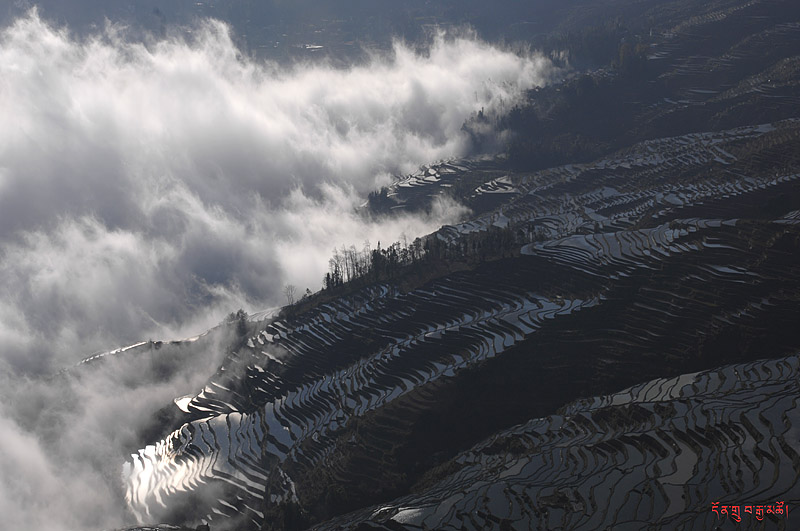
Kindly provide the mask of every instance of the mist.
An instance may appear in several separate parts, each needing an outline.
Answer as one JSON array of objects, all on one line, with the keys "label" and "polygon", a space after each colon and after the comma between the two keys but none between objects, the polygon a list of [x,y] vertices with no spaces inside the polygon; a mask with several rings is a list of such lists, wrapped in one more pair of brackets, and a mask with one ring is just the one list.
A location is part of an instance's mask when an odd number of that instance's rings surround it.
[{"label": "mist", "polygon": [[[118,478],[103,468],[125,445],[108,431],[139,424],[179,388],[197,388],[208,362],[163,383],[131,386],[129,392],[113,393],[103,382],[120,382],[116,371],[67,389],[78,396],[81,409],[58,414],[47,404],[59,401],[43,378],[93,353],[142,340],[179,338],[203,332],[237,307],[252,311],[285,303],[281,290],[286,283],[317,291],[333,248],[422,236],[466,214],[463,206],[442,199],[426,213],[372,220],[356,212],[367,193],[428,162],[465,155],[470,145],[460,128],[479,108],[491,112],[512,106],[526,89],[547,83],[554,71],[548,60],[536,54],[518,54],[481,41],[471,33],[434,34],[424,46],[396,41],[390,53],[374,55],[366,63],[343,68],[319,62],[283,66],[251,60],[236,48],[227,25],[215,20],[201,21],[190,32],[170,30],[164,38],[135,41],[126,37],[126,29],[109,24],[100,34],[83,38],[43,21],[34,10],[0,31],[0,374],[5,384],[1,402],[0,503],[6,524],[19,529],[64,529],[108,525],[114,496],[103,494]],[[132,408],[122,417],[112,414],[141,399],[142,393],[151,393],[142,408]],[[50,433],[52,426],[65,427],[57,436]]]},{"label": "mist", "polygon": [[0,416],[0,508],[3,512],[3,525],[11,529],[39,529],[51,531],[67,531],[116,528],[136,522],[125,508],[120,473],[122,460],[136,450],[146,436],[159,436],[158,425],[167,415],[174,398],[184,393],[199,391],[221,361],[231,340],[232,333],[218,329],[215,334],[187,344],[163,345],[155,351],[148,343],[136,350],[112,354],[47,379],[2,376]]}]

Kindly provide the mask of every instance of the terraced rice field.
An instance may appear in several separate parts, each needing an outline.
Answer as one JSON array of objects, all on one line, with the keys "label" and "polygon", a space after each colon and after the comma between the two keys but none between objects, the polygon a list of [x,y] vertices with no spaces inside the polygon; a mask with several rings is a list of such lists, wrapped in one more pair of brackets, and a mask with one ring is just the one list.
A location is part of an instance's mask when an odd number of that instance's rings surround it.
[{"label": "terraced rice field", "polygon": [[[267,319],[241,350],[231,353],[202,391],[182,402],[185,423],[164,439],[139,451],[125,467],[128,504],[140,520],[162,519],[184,505],[200,506],[203,521],[222,524],[242,518],[259,526],[269,505],[303,501],[303,488],[292,476],[325,469],[339,482],[358,481],[356,467],[336,465],[355,451],[341,443],[354,419],[372,418],[394,402],[424,411],[438,390],[466,370],[511,355],[509,372],[550,378],[564,386],[572,375],[573,399],[583,390],[614,390],[646,377],[712,364],[722,347],[713,345],[728,331],[788,326],[798,315],[792,296],[800,286],[797,247],[799,233],[792,212],[775,221],[670,217],[713,199],[711,213],[745,204],[749,195],[796,184],[795,174],[766,179],[743,177],[723,183],[704,181],[671,186],[650,176],[651,168],[724,164],[725,144],[771,132],[776,126],[757,127],[642,144],[621,156],[582,167],[543,172],[519,183],[518,200],[502,211],[513,227],[533,222],[549,228],[548,240],[521,246],[519,258],[487,264],[475,271],[447,276],[406,294],[382,284],[320,306],[295,320]],[[695,431],[703,441],[719,441],[726,428],[710,426],[708,399],[739,407],[744,395],[783,385],[796,368],[796,358],[786,358],[778,381],[765,378],[731,388],[713,383],[736,374],[770,374],[758,364],[723,370],[724,378],[708,373],[668,392],[650,390],[676,387],[665,381],[570,406],[563,415],[533,421],[511,432],[536,451],[534,456],[484,461],[482,446],[454,460],[467,468],[424,497],[405,499],[368,517],[417,525],[483,527],[508,519],[546,528],[563,525],[579,528],[658,520],[669,526],[677,522],[697,528],[708,523],[710,501],[731,499],[734,463],[763,460],[758,448],[787,447],[772,462],[791,463],[795,443],[784,441],[778,425],[759,425],[757,433],[737,432],[738,449],[695,443]],[[757,472],[757,501],[796,494],[786,475]],[[608,431],[596,419],[614,408],[634,411],[633,433]],[[784,353],[794,345],[791,334],[774,334],[768,353],[753,347],[740,353],[744,358]],[[453,239],[497,220],[497,213],[439,233]],[[358,449],[364,456],[376,452],[387,441],[377,437]],[[791,418],[793,403],[788,392],[776,411]],[[656,163],[642,156],[661,143],[675,150],[659,148]],[[600,501],[593,492],[635,493]],[[640,421],[665,409],[673,412],[657,422]],[[728,411],[740,421],[759,408]],[[549,350],[554,343],[567,351],[559,355]],[[631,190],[640,180],[653,186]],[[590,226],[597,232],[579,233]]]},{"label": "terraced rice field", "polygon": [[[286,526],[292,509],[322,529],[368,525],[372,528],[688,529],[737,528],[711,511],[712,505],[768,505],[782,500],[791,508],[800,503],[800,412],[797,407],[800,337],[800,118],[797,114],[800,24],[780,18],[787,3],[763,0],[721,8],[669,29],[650,50],[648,62],[669,94],[637,108],[637,124],[628,147],[595,160],[528,172],[512,172],[496,161],[448,161],[429,165],[393,184],[388,194],[398,209],[413,209],[466,183],[474,215],[431,236],[454,247],[497,226],[514,234],[513,254],[438,278],[404,292],[388,283],[361,288],[289,319],[269,311],[250,323],[252,332],[223,361],[202,388],[176,399],[178,414],[169,434],[134,453],[124,466],[125,500],[139,521],[209,522],[215,530]],[[153,344],[140,344],[87,362],[154,349]],[[765,528],[790,529],[787,518],[765,515]],[[743,529],[763,525],[753,519],[741,522]]]},{"label": "terraced rice field", "polygon": [[[770,506],[780,501],[797,503],[800,468],[800,410],[797,403],[800,361],[796,355],[773,360],[740,364],[643,383],[611,395],[578,401],[564,407],[561,413],[531,421],[490,438],[453,459],[459,469],[422,494],[411,495],[328,522],[318,529],[334,529],[367,521],[380,529],[395,529],[388,523],[416,529],[481,529],[501,527],[535,529],[708,529],[737,523],[711,510],[712,504]],[[791,529],[788,515],[741,514],[743,528],[765,525],[773,529]]]}]

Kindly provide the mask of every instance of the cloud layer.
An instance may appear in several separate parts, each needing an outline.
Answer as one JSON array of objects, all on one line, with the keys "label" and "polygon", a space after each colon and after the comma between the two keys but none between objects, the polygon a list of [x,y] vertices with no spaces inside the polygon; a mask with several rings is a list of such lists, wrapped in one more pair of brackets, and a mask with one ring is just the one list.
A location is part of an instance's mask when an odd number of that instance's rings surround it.
[{"label": "cloud layer", "polygon": [[16,369],[35,370],[51,353],[63,359],[153,335],[177,333],[189,322],[201,326],[218,321],[222,312],[239,306],[276,305],[283,282],[317,289],[333,245],[395,239],[403,231],[414,237],[449,221],[452,210],[443,209],[434,216],[367,224],[353,210],[367,192],[386,182],[390,174],[413,171],[420,164],[463,154],[467,143],[459,131],[465,119],[478,109],[511,104],[522,90],[544,82],[550,68],[543,57],[521,57],[467,36],[448,38],[438,34],[422,53],[397,42],[391,54],[345,70],[309,64],[283,70],[241,57],[222,22],[206,21],[188,39],[175,37],[145,44],[127,41],[114,27],[91,39],[79,41],[45,23],[33,12],[0,33],[0,288],[4,295],[0,304],[0,346]]},{"label": "cloud layer", "polygon": [[[355,213],[366,193],[387,182],[391,174],[410,172],[423,163],[463,155],[469,144],[460,131],[463,121],[480,108],[490,110],[513,104],[523,91],[548,80],[550,64],[542,57],[517,55],[464,35],[457,37],[436,36],[421,51],[397,42],[391,53],[343,70],[317,63],[284,68],[250,61],[235,48],[225,24],[209,20],[194,28],[190,38],[176,36],[146,43],[127,41],[122,30],[112,27],[90,39],[79,39],[46,23],[33,12],[0,31],[0,378],[4,390],[0,395],[0,505],[5,523],[16,528],[72,528],[108,525],[108,507],[115,499],[102,493],[117,479],[102,468],[125,446],[112,434],[143,422],[175,392],[176,381],[126,388],[115,372],[69,388],[83,408],[61,415],[51,407],[60,400],[48,383],[38,379],[97,351],[148,339],[169,338],[204,330],[238,307],[254,310],[279,304],[284,283],[317,290],[333,247],[428,233],[464,212],[458,205],[439,203],[429,214],[370,221]],[[182,374],[177,383],[190,390],[200,385],[197,374]],[[150,397],[135,412],[129,407],[143,396]],[[47,435],[53,425],[64,426],[64,432]]]}]

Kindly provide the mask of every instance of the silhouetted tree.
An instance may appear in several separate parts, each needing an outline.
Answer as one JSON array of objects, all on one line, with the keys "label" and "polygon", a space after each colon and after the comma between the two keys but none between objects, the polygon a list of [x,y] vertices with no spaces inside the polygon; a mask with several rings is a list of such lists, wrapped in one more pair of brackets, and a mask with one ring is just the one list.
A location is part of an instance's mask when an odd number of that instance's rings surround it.
[{"label": "silhouetted tree", "polygon": [[288,284],[284,287],[283,292],[287,298],[287,303],[291,306],[294,302],[294,298],[296,290],[295,286],[291,284]]},{"label": "silhouetted tree", "polygon": [[231,312],[226,318],[226,322],[230,324],[236,323],[236,331],[237,335],[242,336],[247,335],[247,326],[248,314],[242,309],[240,309],[235,312]]}]

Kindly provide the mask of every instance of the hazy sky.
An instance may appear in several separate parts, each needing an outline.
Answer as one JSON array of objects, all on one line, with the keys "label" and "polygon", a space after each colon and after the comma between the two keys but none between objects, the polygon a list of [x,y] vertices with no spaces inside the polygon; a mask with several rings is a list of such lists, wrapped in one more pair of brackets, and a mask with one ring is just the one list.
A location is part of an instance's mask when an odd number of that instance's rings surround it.
[{"label": "hazy sky", "polygon": [[[67,30],[52,28],[33,13],[0,30],[0,371],[4,390],[0,395],[0,505],[6,525],[20,529],[75,529],[98,522],[109,502],[104,495],[78,502],[80,491],[102,491],[112,479],[97,467],[91,454],[114,455],[119,445],[108,425],[134,400],[128,393],[86,387],[83,410],[68,412],[63,434],[44,438],[55,416],[48,404],[60,400],[35,378],[67,366],[94,352],[142,340],[168,338],[201,332],[238,307],[254,310],[282,303],[281,287],[287,283],[318,290],[333,247],[423,235],[464,214],[461,206],[443,201],[428,214],[369,223],[354,212],[369,191],[389,182],[391,174],[414,171],[420,164],[464,154],[468,145],[459,128],[477,109],[511,105],[523,90],[546,82],[552,72],[548,60],[536,55],[520,56],[489,45],[466,33],[456,37],[436,36],[424,51],[396,42],[392,53],[344,70],[318,63],[285,67],[256,63],[240,55],[222,22],[208,21],[194,29],[192,41],[169,37],[146,44],[131,42],[114,27],[92,38],[73,38]],[[171,396],[169,384],[153,388],[142,416]],[[109,376],[92,383],[102,387],[116,380]],[[181,375],[184,384],[196,376]]]}]

